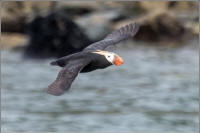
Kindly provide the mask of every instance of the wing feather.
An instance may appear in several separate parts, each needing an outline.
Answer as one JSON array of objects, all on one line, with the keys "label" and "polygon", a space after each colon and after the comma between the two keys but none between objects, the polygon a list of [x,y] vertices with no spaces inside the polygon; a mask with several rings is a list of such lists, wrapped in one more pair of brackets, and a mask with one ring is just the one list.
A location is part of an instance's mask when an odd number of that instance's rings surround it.
[{"label": "wing feather", "polygon": [[88,64],[87,61],[83,60],[76,60],[75,62],[68,64],[60,70],[56,79],[52,84],[48,86],[47,91],[47,93],[57,96],[64,94],[67,90],[69,90],[70,87],[73,81],[74,81],[78,74],[81,70],[85,66]]},{"label": "wing feather", "polygon": [[120,28],[121,29],[116,30],[107,36],[107,37],[100,41],[92,44],[85,48],[84,51],[95,50],[103,50],[109,46],[112,45],[116,44],[124,40],[134,36],[137,32],[139,29],[139,23],[138,25],[135,21],[134,23],[132,23]]}]

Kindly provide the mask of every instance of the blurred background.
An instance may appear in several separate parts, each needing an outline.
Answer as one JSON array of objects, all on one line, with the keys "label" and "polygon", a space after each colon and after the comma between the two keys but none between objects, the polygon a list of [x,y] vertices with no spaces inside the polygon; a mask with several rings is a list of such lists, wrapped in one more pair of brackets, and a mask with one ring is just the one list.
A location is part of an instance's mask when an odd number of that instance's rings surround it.
[{"label": "blurred background", "polygon": [[[62,1],[58,2],[19,2],[2,2],[1,15],[1,46],[2,98],[2,131],[78,131],[107,131],[114,132],[118,131],[137,132],[141,131],[162,132],[178,131],[191,132],[198,132],[198,92],[199,70],[198,45],[199,25],[198,2],[129,2],[66,2]],[[45,88],[55,79],[60,68],[48,65],[54,59],[80,51],[91,43],[102,39],[109,33],[118,28],[133,21],[137,21],[140,25],[140,29],[134,38],[123,42],[118,46],[113,47],[108,50],[116,52],[126,61],[122,67],[110,67],[106,69],[84,74],[80,74],[74,82],[69,92],[62,96],[58,97],[49,95],[45,92]]]}]

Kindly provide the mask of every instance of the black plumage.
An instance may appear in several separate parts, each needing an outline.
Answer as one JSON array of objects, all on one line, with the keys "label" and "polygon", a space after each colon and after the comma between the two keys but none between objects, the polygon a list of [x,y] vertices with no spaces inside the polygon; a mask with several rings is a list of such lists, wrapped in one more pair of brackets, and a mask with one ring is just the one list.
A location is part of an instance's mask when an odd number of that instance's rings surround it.
[{"label": "black plumage", "polygon": [[47,88],[47,92],[53,95],[60,95],[62,94],[69,89],[72,83],[80,71],[81,72],[89,72],[98,69],[102,69],[107,67],[113,64],[113,62],[109,61],[109,56],[113,56],[113,60],[122,60],[115,54],[110,52],[104,51],[102,51],[108,47],[108,46],[116,44],[119,42],[129,38],[135,35],[139,29],[139,25],[136,23],[132,23],[130,24],[125,26],[115,31],[110,34],[104,39],[98,42],[92,44],[87,47],[81,52],[76,53],[71,55],[60,58],[55,61],[51,62],[51,65],[56,65],[62,67],[63,67],[59,73],[55,81]]}]

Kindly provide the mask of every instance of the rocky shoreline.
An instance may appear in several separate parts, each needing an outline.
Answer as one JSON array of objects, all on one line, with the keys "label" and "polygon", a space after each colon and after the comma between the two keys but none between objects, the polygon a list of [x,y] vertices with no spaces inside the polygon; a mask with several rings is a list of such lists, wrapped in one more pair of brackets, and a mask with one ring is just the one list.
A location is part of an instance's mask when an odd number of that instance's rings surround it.
[{"label": "rocky shoreline", "polygon": [[[74,45],[73,40],[79,40],[80,46],[83,42],[85,48],[89,43],[100,40],[113,30],[118,28],[133,21],[137,21],[140,25],[140,30],[133,40],[136,41],[147,42],[150,44],[159,44],[164,42],[164,46],[170,43],[174,43],[182,45],[189,40],[193,39],[198,36],[199,32],[198,2],[66,2],[62,2],[3,2],[2,7],[2,34],[1,36],[3,49],[14,49],[17,47],[25,47],[28,45],[32,45],[38,42],[32,41],[39,38],[35,38],[36,34],[30,34],[30,24],[38,17],[45,18],[42,25],[47,25],[53,19],[47,18],[52,14],[60,14],[58,13],[66,14],[71,22],[75,23],[79,28],[73,28],[73,26],[69,26],[62,32],[64,36],[59,36],[54,36],[54,42],[52,39],[52,46],[56,45],[54,49],[58,49],[58,42],[62,43],[62,42],[70,46]],[[73,31],[73,35],[70,34],[70,38],[75,38],[70,41],[63,41],[65,36],[69,36],[66,33],[72,30],[82,33],[81,39],[77,39],[77,35]],[[48,38],[44,39],[47,35],[41,33],[40,38],[40,43],[38,43],[38,49],[41,49],[41,45],[43,44],[42,39],[48,43]],[[56,15],[55,19],[56,23],[55,25],[62,28],[64,19],[58,23],[57,19],[59,15]],[[49,29],[53,34],[62,31],[51,27]],[[39,27],[33,27],[32,31],[37,28],[39,30],[35,33],[40,34],[41,31]],[[62,50],[63,45],[59,44]],[[64,54],[60,50],[61,56]],[[65,23],[66,27],[69,24]],[[48,33],[47,29],[46,31],[42,31]],[[53,54],[58,57],[54,52]]]}]

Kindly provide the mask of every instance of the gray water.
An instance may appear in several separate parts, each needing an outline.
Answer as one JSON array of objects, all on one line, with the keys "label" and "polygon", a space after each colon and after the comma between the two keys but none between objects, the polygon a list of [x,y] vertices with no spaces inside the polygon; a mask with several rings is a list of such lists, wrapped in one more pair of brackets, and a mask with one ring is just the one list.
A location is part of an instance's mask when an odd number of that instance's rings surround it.
[{"label": "gray water", "polygon": [[80,74],[74,82],[69,92],[62,96],[56,97],[45,93],[45,88],[56,78],[59,68],[54,66],[50,66],[49,63],[52,59],[39,61],[29,60],[23,60],[21,57],[21,52],[2,51],[2,131],[112,131],[173,131],[198,132],[198,78],[199,74],[198,67],[198,50],[194,47],[188,46],[176,49],[162,49],[148,46],[130,46],[125,48],[121,47],[113,50],[117,53],[124,59],[125,63],[119,67],[113,66],[103,70],[98,70],[90,73]]}]

